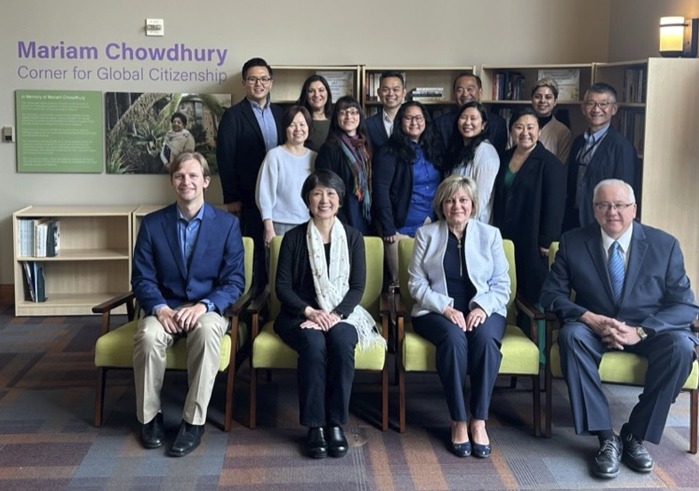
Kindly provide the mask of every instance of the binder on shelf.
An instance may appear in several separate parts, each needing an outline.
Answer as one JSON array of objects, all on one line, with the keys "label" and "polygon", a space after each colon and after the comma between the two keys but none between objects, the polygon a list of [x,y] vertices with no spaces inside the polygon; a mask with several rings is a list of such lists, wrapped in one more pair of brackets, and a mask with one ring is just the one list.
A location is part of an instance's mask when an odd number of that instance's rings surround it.
[{"label": "binder on shelf", "polygon": [[47,298],[45,288],[45,277],[43,264],[33,261],[23,261],[23,267],[25,290],[25,300],[33,302],[45,302]]}]

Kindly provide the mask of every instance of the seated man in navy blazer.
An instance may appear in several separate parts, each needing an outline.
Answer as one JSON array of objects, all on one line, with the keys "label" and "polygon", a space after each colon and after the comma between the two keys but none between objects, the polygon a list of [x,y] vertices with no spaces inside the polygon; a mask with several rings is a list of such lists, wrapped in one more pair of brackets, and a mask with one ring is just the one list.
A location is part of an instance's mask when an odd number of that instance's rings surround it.
[{"label": "seated man in navy blazer", "polygon": [[[691,370],[696,340],[689,327],[699,312],[686,272],[678,240],[663,231],[635,222],[636,206],[633,188],[623,180],[609,179],[600,182],[594,189],[593,207],[596,223],[563,234],[558,254],[542,289],[541,303],[546,310],[555,312],[562,325],[558,336],[562,371],[567,383],[576,433],[597,435],[601,444],[591,470],[597,477],[612,478],[618,476],[620,460],[636,472],[650,472],[653,468],[653,459],[643,445],[644,440],[657,444],[661,438],[671,404],[679,393]],[[601,385],[598,368],[602,355],[609,350],[622,350],[647,358],[648,364],[643,392],[618,436],[613,431],[609,405]],[[570,292],[575,290],[575,299],[571,301]]]},{"label": "seated man in navy blazer", "polygon": [[166,349],[180,338],[186,338],[189,389],[186,396],[180,428],[169,452],[170,456],[185,456],[199,445],[204,429],[206,414],[219,364],[221,339],[228,329],[228,321],[223,315],[228,306],[238,299],[244,289],[244,253],[238,219],[233,215],[219,210],[204,202],[204,191],[210,183],[210,171],[206,161],[200,153],[182,153],[169,167],[171,183],[176,195],[176,203],[146,216],[141,223],[135,248],[132,275],[132,287],[145,316],[140,320],[134,339],[134,375],[136,390],[137,417],[141,424],[141,441],[145,448],[158,448],[166,442],[160,396],[166,365]]}]

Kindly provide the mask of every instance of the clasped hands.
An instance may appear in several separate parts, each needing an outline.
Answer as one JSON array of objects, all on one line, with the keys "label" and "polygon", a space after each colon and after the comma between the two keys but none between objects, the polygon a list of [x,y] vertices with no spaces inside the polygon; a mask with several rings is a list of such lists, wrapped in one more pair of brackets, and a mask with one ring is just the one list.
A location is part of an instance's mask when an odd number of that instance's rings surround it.
[{"label": "clasped hands", "polygon": [[166,305],[158,309],[155,314],[165,331],[170,334],[183,334],[192,330],[195,326],[200,316],[207,312],[207,306],[201,303],[191,304],[175,310]]},{"label": "clasped hands", "polygon": [[602,315],[593,313],[588,311],[579,319],[599,335],[608,348],[624,350],[624,346],[633,345],[641,341],[636,327],[630,326],[619,320]]},{"label": "clasped hands", "polygon": [[483,309],[479,307],[477,307],[470,311],[466,316],[460,311],[450,306],[448,306],[444,309],[443,314],[447,319],[455,324],[465,332],[470,331],[482,324],[488,316]]},{"label": "clasped hands", "polygon": [[304,314],[307,320],[300,324],[300,327],[304,329],[314,329],[323,331],[327,331],[330,329],[341,320],[337,314],[333,313],[329,313],[321,309],[314,309],[309,306],[304,310]]}]

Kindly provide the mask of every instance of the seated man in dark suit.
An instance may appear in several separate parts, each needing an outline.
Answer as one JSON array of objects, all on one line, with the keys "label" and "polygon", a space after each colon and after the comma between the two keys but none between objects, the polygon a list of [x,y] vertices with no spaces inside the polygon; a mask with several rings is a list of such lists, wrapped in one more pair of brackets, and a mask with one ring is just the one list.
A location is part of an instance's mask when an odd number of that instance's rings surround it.
[{"label": "seated man in dark suit", "polygon": [[176,195],[176,203],[146,216],[141,223],[135,248],[132,275],[132,287],[145,316],[140,321],[135,335],[133,360],[136,391],[137,416],[141,424],[141,441],[145,448],[157,448],[165,444],[165,433],[161,408],[160,394],[166,367],[166,349],[179,338],[186,337],[189,389],[186,396],[180,429],[169,452],[171,456],[184,456],[198,447],[204,430],[207,410],[219,364],[221,339],[228,329],[228,321],[223,315],[228,306],[238,299],[244,289],[244,253],[238,219],[204,202],[204,191],[210,183],[209,166],[200,153],[181,153],[169,167],[171,183]]},{"label": "seated man in dark suit", "polygon": [[[436,132],[440,135],[442,143],[445,149],[449,148],[454,130],[457,116],[461,107],[468,102],[474,101],[481,102],[482,94],[482,81],[479,77],[470,73],[462,73],[457,76],[453,83],[453,94],[456,105],[453,109],[436,118],[434,124],[435,124]],[[508,134],[506,121],[500,116],[489,111],[488,116],[488,120],[490,127],[490,132],[489,141],[495,148],[500,155],[504,153],[507,144]]]},{"label": "seated man in dark suit", "polygon": [[[612,478],[618,476],[621,459],[636,472],[651,472],[654,460],[642,444],[644,440],[658,444],[661,438],[671,404],[679,393],[691,370],[696,340],[689,327],[699,312],[686,272],[678,240],[663,231],[635,222],[636,207],[633,187],[619,179],[602,180],[594,189],[594,212],[597,223],[564,234],[554,263],[542,289],[541,303],[546,310],[555,312],[562,325],[559,335],[561,368],[567,383],[576,433],[597,435],[601,445],[591,469],[597,477]],[[648,366],[643,392],[618,437],[613,431],[609,405],[601,386],[598,368],[602,355],[609,350],[623,350],[647,358]],[[575,290],[574,302],[569,296]]]},{"label": "seated man in dark suit", "polygon": [[397,72],[383,72],[380,77],[379,87],[377,90],[377,94],[382,106],[377,113],[366,119],[367,132],[371,143],[372,153],[377,154],[380,147],[386,143],[392,132],[395,117],[405,98],[406,92],[403,76]]}]

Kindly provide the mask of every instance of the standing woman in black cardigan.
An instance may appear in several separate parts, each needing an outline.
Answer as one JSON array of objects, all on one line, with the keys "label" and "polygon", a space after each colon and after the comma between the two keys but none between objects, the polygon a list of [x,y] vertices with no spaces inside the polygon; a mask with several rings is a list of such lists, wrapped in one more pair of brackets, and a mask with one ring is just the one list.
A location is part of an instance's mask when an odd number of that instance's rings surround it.
[{"label": "standing woman in black cardigan", "polygon": [[512,117],[510,124],[511,137],[515,146],[504,153],[495,185],[495,198],[492,223],[499,228],[504,239],[510,239],[514,242],[518,292],[532,304],[538,303],[541,286],[548,273],[548,249],[551,242],[559,240],[564,212],[566,177],[565,168],[561,162],[538,141],[540,130],[538,117],[531,107],[526,107]]},{"label": "standing woman in black cardigan", "polygon": [[371,149],[365,126],[365,118],[359,102],[353,96],[343,96],[336,102],[327,139],[320,149],[315,163],[316,169],[329,169],[338,175],[344,183],[346,192],[338,214],[341,221],[357,229],[364,235],[370,234],[372,221],[371,212],[372,201],[371,182]]},{"label": "standing woman in black cardigan", "polygon": [[398,285],[398,243],[401,238],[414,237],[417,228],[436,219],[436,215],[432,206],[432,199],[443,177],[441,168],[442,160],[441,143],[433,131],[432,122],[429,112],[420,102],[406,102],[400,108],[396,116],[393,132],[386,144],[382,146],[374,157],[373,176],[374,216],[378,224],[379,232],[385,243],[386,260],[391,277],[389,287],[394,288]]}]

